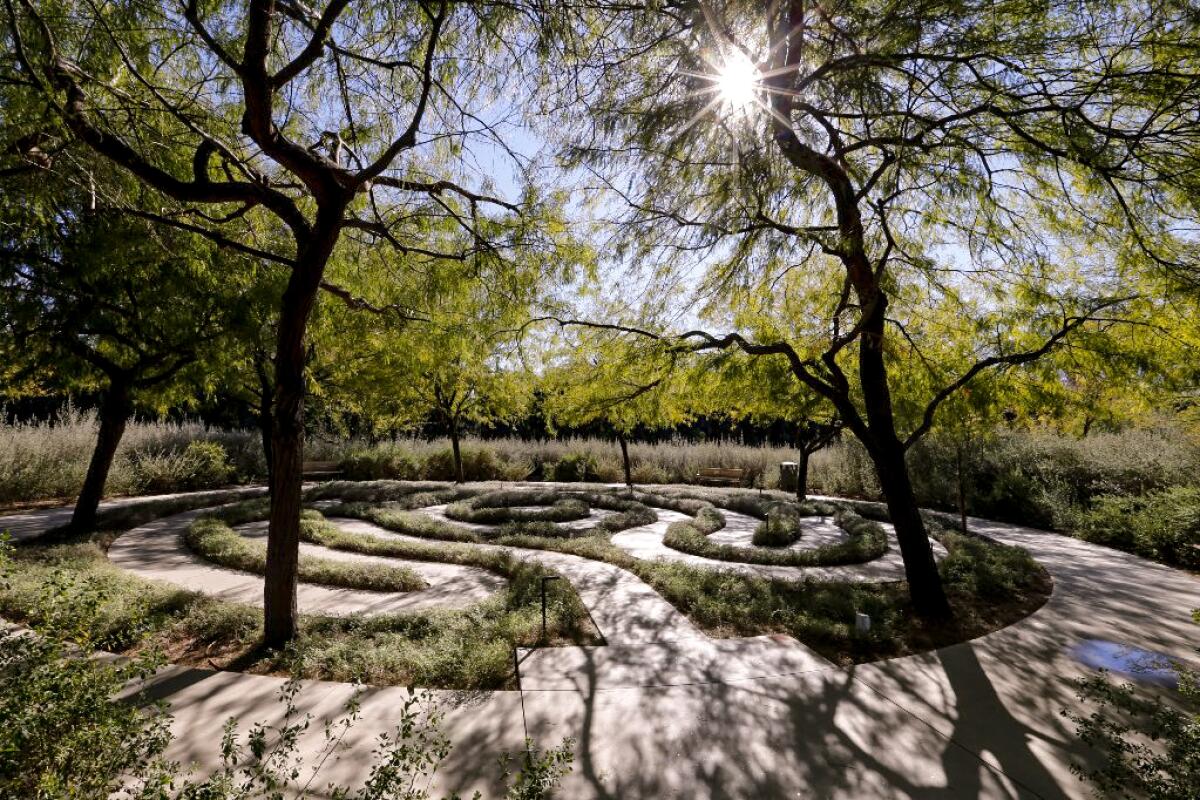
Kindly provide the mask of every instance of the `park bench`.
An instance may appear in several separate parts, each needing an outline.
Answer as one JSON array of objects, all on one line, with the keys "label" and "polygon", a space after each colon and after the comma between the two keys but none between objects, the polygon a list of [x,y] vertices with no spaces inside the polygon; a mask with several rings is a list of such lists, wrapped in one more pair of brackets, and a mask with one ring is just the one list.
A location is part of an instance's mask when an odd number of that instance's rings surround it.
[{"label": "park bench", "polygon": [[304,480],[313,481],[324,481],[336,479],[342,475],[342,471],[339,467],[338,462],[332,461],[305,461],[302,465],[302,474]]},{"label": "park bench", "polygon": [[741,486],[745,470],[737,468],[702,468],[695,476],[697,483],[704,485],[716,485]]}]

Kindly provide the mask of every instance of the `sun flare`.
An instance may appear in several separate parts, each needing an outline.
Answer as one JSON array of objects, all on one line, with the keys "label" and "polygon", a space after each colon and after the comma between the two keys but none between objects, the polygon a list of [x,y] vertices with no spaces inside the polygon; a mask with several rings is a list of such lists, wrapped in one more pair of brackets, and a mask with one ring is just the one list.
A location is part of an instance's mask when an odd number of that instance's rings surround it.
[{"label": "sun flare", "polygon": [[716,83],[720,97],[731,110],[740,111],[754,103],[759,87],[759,74],[756,66],[746,57],[738,52],[727,59],[716,75]]}]

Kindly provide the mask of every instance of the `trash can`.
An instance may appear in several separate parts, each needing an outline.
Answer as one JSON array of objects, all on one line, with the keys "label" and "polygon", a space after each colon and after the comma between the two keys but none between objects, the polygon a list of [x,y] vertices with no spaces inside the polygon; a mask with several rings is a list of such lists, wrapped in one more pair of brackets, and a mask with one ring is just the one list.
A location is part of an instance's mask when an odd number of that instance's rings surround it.
[{"label": "trash can", "polygon": [[797,462],[786,461],[780,463],[779,467],[780,481],[780,489],[789,492],[794,492],[796,489],[799,471]]}]

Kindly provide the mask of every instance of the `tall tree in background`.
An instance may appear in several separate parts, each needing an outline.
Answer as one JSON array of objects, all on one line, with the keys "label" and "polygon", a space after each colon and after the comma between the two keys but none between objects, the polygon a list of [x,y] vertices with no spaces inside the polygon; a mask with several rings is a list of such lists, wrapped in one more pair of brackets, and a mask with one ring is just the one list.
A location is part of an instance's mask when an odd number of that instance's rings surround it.
[{"label": "tall tree in background", "polygon": [[[1200,21],[1186,3],[996,0],[951,3],[708,0],[664,5],[633,15],[620,3],[564,7],[561,80],[553,81],[547,134],[563,141],[571,163],[598,177],[598,187],[626,204],[627,261],[649,265],[655,297],[688,280],[696,289],[676,303],[692,312],[682,331],[669,314],[614,320],[630,334],[662,338],[692,349],[731,350],[783,360],[796,380],[828,402],[871,457],[898,536],[914,608],[925,617],[949,613],[908,472],[905,453],[932,428],[941,405],[981,373],[1035,362],[1097,317],[1118,317],[1148,264],[1194,265],[1195,239],[1178,233],[1177,220],[1195,219],[1200,77],[1194,45]],[[561,113],[585,104],[591,115]]]},{"label": "tall tree in background", "polygon": [[[53,137],[63,128],[95,154],[128,171],[158,200],[162,210],[145,214],[160,223],[191,231],[245,255],[286,266],[289,275],[280,300],[273,360],[270,529],[265,585],[265,642],[280,646],[296,634],[296,589],[303,444],[307,322],[322,287],[352,304],[351,287],[331,284],[325,269],[342,239],[351,238],[393,249],[397,268],[412,269],[431,259],[463,262],[475,256],[502,260],[528,244],[519,205],[490,195],[486,181],[465,166],[473,147],[482,147],[481,162],[513,155],[500,133],[511,113],[493,102],[519,73],[521,16],[510,5],[423,0],[385,4],[332,0],[312,6],[281,0],[227,0],[154,4],[10,0],[5,7],[4,46],[16,62],[5,66],[7,81],[48,110],[43,128]],[[441,237],[447,221],[467,236]]]},{"label": "tall tree in background", "polygon": [[577,427],[598,424],[610,429],[620,448],[625,482],[631,488],[634,481],[628,440],[638,430],[660,429],[686,422],[692,418],[693,393],[689,384],[688,362],[681,353],[626,340],[610,331],[578,328],[548,350],[541,381],[543,412],[551,425]]},{"label": "tall tree in background", "polygon": [[217,257],[211,244],[179,231],[158,231],[143,221],[75,205],[53,204],[31,187],[16,207],[6,204],[3,212],[5,236],[0,241],[0,351],[6,362],[6,384],[18,386],[31,378],[39,388],[66,392],[96,392],[99,397],[97,440],[70,524],[78,531],[92,530],[113,461],[127,423],[137,407],[160,410],[192,397],[207,384],[206,367],[218,352],[238,300],[235,284],[218,272],[235,267]]}]

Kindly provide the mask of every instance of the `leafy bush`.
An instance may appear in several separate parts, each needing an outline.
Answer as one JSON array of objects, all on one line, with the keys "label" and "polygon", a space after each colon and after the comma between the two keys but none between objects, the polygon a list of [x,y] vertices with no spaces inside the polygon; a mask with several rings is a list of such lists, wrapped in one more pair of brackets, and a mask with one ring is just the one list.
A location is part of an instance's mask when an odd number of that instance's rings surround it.
[{"label": "leafy bush", "polygon": [[998,602],[1034,590],[1043,577],[1041,568],[1028,552],[1018,547],[1006,545],[979,537],[934,527],[932,533],[947,549],[947,554],[939,563],[939,572],[948,591],[957,591],[986,602]]},{"label": "leafy bush", "polygon": [[[465,481],[518,480],[524,478],[528,471],[527,465],[514,461],[505,461],[491,448],[461,447],[460,453]],[[456,479],[452,448],[446,448],[431,453],[426,459],[422,469],[422,477],[427,480],[452,481]]]},{"label": "leafy bush", "polygon": [[234,470],[223,447],[218,442],[202,441],[192,441],[181,451],[170,451],[159,453],[139,453],[134,456],[133,467],[139,492],[152,494],[217,488],[228,484],[234,476]]},{"label": "leafy bush", "polygon": [[569,453],[556,462],[546,479],[562,482],[586,482],[600,480],[599,472],[596,459],[589,453]]},{"label": "leafy bush", "polygon": [[1085,540],[1113,547],[1166,563],[1191,568],[1200,568],[1200,488],[1175,487],[1138,497],[1105,494],[1095,498],[1090,508],[1072,513],[1067,518],[1067,527],[1075,535]]},{"label": "leafy bush", "polygon": [[355,448],[340,459],[339,466],[348,480],[360,481],[381,479],[410,481],[421,479],[423,472],[423,464],[414,454],[395,444],[363,448]]},{"label": "leafy bush", "polygon": [[[1156,694],[1149,695],[1129,684],[1114,685],[1105,673],[1078,682],[1078,698],[1095,708],[1089,715],[1064,712],[1074,723],[1082,741],[1100,752],[1103,762],[1097,769],[1076,765],[1074,771],[1093,785],[1097,797],[1146,797],[1158,800],[1194,800],[1200,781],[1200,673],[1176,664],[1179,692],[1173,703]],[[1192,612],[1194,619],[1200,624],[1200,610]]]}]

